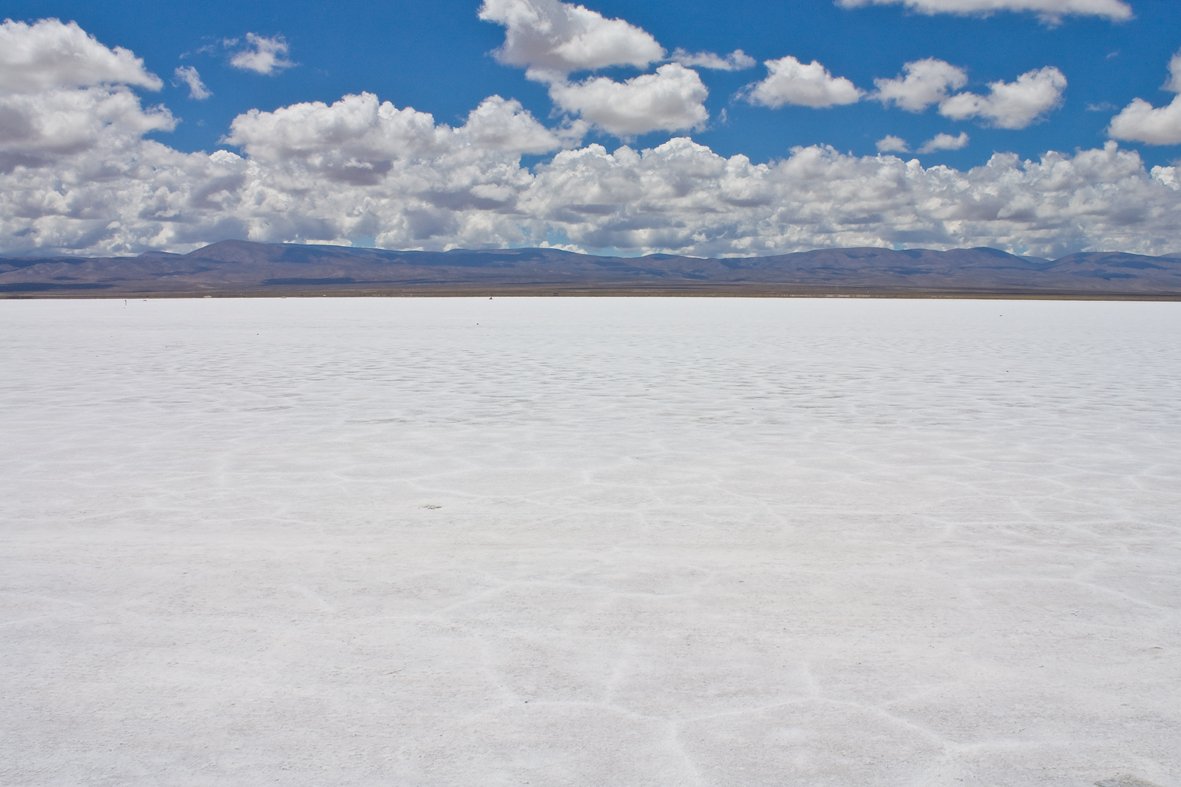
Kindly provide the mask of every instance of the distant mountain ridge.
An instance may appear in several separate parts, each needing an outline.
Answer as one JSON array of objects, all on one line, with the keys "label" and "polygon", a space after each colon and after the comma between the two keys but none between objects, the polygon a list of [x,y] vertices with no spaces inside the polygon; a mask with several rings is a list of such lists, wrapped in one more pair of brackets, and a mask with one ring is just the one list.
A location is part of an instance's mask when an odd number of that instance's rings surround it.
[{"label": "distant mountain ridge", "polygon": [[151,252],[134,257],[67,258],[0,258],[0,297],[147,296],[354,294],[581,294],[612,293],[808,295],[996,295],[1118,297],[1181,297],[1181,255],[1154,257],[1118,252],[1085,252],[1051,260],[1017,256],[989,248],[947,250],[864,248],[827,249],[761,257],[733,258],[699,258],[662,254],[634,258],[599,256],[542,248],[492,250],[408,251],[224,240],[186,254]]}]

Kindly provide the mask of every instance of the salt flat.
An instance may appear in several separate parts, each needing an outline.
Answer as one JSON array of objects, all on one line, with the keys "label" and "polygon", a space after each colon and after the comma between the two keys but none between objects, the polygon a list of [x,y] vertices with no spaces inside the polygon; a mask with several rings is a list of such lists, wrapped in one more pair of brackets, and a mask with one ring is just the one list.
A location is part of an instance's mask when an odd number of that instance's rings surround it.
[{"label": "salt flat", "polygon": [[1181,773],[1181,304],[921,301],[498,298],[0,302],[0,784],[417,783],[421,784],[1180,785]]}]

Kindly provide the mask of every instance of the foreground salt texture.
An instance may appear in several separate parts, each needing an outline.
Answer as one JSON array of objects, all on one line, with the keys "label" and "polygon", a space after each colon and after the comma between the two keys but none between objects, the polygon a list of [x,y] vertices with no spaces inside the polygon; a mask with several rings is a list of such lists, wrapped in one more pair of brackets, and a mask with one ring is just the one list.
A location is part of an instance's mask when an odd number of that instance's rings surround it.
[{"label": "foreground salt texture", "polygon": [[794,300],[294,299],[290,300],[0,302],[0,784],[195,783],[1002,785],[1181,784],[1181,304]]}]

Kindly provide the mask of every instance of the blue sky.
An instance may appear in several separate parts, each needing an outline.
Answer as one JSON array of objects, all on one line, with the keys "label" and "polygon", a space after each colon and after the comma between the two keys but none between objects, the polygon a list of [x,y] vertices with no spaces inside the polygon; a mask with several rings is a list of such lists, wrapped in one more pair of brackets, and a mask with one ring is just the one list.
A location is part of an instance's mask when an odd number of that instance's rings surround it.
[{"label": "blue sky", "polygon": [[[445,0],[434,2],[206,2],[198,8],[159,2],[8,0],[0,89],[0,158],[0,252],[134,253],[149,248],[186,249],[230,236],[272,241],[330,242],[421,248],[550,244],[591,251],[747,254],[836,245],[933,246],[988,245],[1039,255],[1115,247],[1152,253],[1180,250],[1181,68],[1181,6],[1171,0],[803,0],[799,2],[590,2],[584,6],[552,0]],[[468,115],[483,106],[479,125]]]}]

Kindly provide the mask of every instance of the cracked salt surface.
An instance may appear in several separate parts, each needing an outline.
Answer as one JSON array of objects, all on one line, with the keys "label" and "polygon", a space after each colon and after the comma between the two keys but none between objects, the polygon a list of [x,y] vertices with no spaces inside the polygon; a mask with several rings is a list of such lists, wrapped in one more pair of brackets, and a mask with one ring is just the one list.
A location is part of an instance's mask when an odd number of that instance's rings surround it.
[{"label": "cracked salt surface", "polygon": [[495,299],[0,302],[0,784],[177,783],[1008,785],[1178,785],[1181,773],[1181,305],[1128,303],[505,298]]}]

